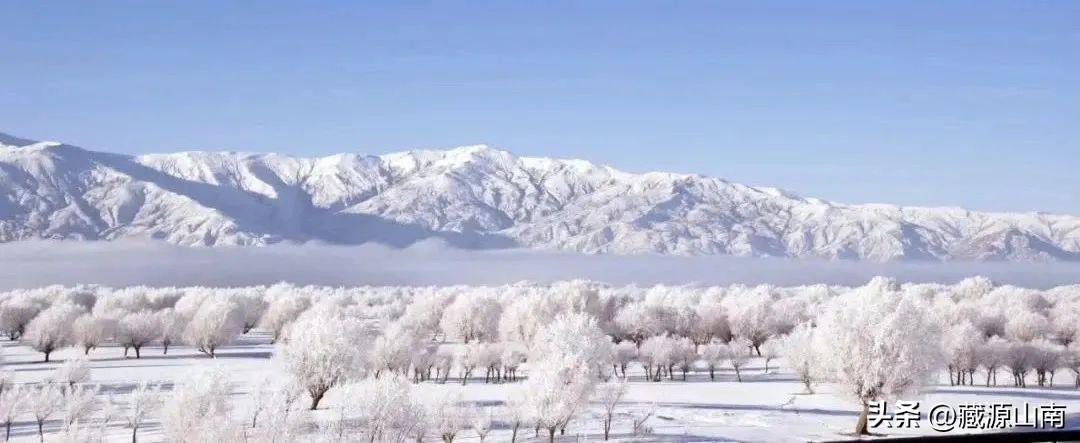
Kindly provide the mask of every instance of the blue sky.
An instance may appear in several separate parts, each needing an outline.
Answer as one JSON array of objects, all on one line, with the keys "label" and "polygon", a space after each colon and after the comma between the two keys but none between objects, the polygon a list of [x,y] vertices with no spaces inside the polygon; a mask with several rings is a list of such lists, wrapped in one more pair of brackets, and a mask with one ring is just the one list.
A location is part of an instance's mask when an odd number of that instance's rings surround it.
[{"label": "blue sky", "polygon": [[0,11],[0,131],[31,138],[61,140],[89,148],[132,153],[189,149],[231,149],[315,155],[344,151],[378,153],[411,148],[486,143],[522,154],[585,158],[634,171],[661,170],[703,173],[840,201],[965,206],[980,209],[1080,213],[1080,2],[1057,1],[807,2],[275,2],[30,2],[1,0]]}]

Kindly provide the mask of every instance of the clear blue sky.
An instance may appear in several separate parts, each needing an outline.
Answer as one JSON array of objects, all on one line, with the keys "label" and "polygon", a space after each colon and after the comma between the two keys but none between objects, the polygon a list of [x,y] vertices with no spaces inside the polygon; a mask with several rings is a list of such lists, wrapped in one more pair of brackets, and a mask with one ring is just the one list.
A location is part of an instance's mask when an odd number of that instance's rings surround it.
[{"label": "clear blue sky", "polygon": [[1,0],[0,15],[0,131],[30,138],[61,140],[89,148],[132,153],[189,149],[233,149],[315,155],[344,151],[378,153],[408,148],[487,143],[522,154],[586,158],[634,171],[661,170],[704,173],[756,185],[772,185],[837,201],[966,206],[981,209],[1080,213],[1080,1],[878,2],[626,2],[242,2],[40,2]]}]

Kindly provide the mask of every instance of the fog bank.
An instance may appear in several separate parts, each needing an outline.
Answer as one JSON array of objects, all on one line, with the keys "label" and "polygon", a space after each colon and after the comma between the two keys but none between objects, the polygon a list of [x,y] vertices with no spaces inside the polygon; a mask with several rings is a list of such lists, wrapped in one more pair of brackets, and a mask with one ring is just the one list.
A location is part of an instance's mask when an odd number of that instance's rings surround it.
[{"label": "fog bank", "polygon": [[215,286],[269,284],[281,281],[303,284],[338,285],[408,285],[503,284],[526,280],[541,282],[579,278],[618,284],[746,284],[769,283],[787,285],[818,283],[858,285],[877,275],[892,276],[902,281],[951,283],[972,275],[983,275],[999,282],[1037,288],[1080,283],[1080,263],[977,263],[897,262],[891,263],[723,257],[614,256],[521,250],[471,251],[454,249],[429,241],[402,250],[380,246],[277,245],[259,248],[190,248],[149,241],[85,242],[27,241],[0,245],[0,289],[37,287],[52,284],[94,283],[115,286],[138,285],[206,285]]}]

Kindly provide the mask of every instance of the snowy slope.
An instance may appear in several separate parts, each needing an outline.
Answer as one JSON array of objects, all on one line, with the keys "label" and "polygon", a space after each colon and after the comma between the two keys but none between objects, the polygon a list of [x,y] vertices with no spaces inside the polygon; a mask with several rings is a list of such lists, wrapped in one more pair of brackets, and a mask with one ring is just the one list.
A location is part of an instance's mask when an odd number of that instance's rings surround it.
[{"label": "snowy slope", "polygon": [[105,240],[145,236],[185,245],[261,245],[284,241],[318,241],[347,244],[375,241],[401,246],[434,236],[461,247],[527,247],[601,253],[715,254],[866,259],[1063,260],[1080,259],[1080,217],[1034,213],[986,213],[954,208],[925,208],[884,205],[848,205],[797,196],[771,188],[756,188],[698,175],[663,173],[632,174],[584,161],[518,157],[508,152],[475,145],[444,151],[415,151],[374,156],[342,154],[318,158],[226,152],[190,152],[129,156],[95,152],[53,142],[36,143],[0,134],[0,242],[40,237]]}]

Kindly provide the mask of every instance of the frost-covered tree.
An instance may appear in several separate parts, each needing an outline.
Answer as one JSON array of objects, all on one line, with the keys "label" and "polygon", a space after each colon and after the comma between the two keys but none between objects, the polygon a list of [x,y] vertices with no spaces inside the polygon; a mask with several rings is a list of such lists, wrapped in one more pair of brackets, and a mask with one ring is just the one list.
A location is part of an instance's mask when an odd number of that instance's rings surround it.
[{"label": "frost-covered tree", "polygon": [[524,385],[525,396],[528,400],[530,414],[535,421],[537,427],[548,431],[549,442],[553,442],[556,430],[565,428],[584,402],[588,401],[598,379],[596,367],[609,368],[611,341],[597,325],[595,319],[583,314],[563,314],[534,338],[529,376]]},{"label": "frost-covered tree", "polygon": [[414,349],[420,348],[421,339],[398,324],[393,324],[381,335],[374,339],[370,353],[370,360],[375,377],[379,377],[384,371],[403,373],[409,368]]},{"label": "frost-covered tree", "polygon": [[183,341],[184,333],[187,326],[186,319],[179,314],[172,308],[167,308],[155,313],[161,330],[160,339],[163,349],[163,355],[167,355],[170,346],[175,343]]},{"label": "frost-covered tree", "polygon": [[259,295],[253,292],[245,292],[231,298],[231,302],[236,305],[241,312],[242,320],[242,333],[246,334],[257,325],[259,321],[268,308],[268,303]]},{"label": "frost-covered tree", "polygon": [[413,409],[421,406],[413,404],[410,389],[410,385],[405,377],[398,374],[388,374],[378,378],[370,377],[345,388],[347,401],[342,407],[346,408],[344,415],[357,424],[359,429],[350,433],[359,435],[362,441],[404,441],[413,430],[414,424],[414,416]]},{"label": "frost-covered tree", "polygon": [[1060,366],[1064,348],[1060,345],[1043,338],[1031,341],[1032,361],[1031,359],[1032,367],[1036,372],[1038,385],[1041,387],[1053,385],[1053,378],[1056,371]]},{"label": "frost-covered tree", "polygon": [[450,337],[462,340],[467,343],[473,340],[492,340],[496,338],[501,310],[501,304],[492,296],[481,294],[464,294],[459,296],[445,309],[440,325],[441,330]]},{"label": "frost-covered tree", "polygon": [[1046,317],[1038,313],[1025,310],[1011,314],[1005,325],[1005,330],[1006,336],[1016,341],[1027,342],[1043,337],[1051,331],[1050,324]]},{"label": "frost-covered tree", "polygon": [[428,344],[420,345],[410,351],[408,365],[412,367],[413,375],[413,382],[418,383],[430,379],[431,377],[435,362],[436,346]]},{"label": "frost-covered tree", "polygon": [[769,370],[769,365],[771,361],[781,356],[781,348],[780,339],[773,338],[767,341],[760,346],[760,354],[763,360],[764,365],[763,372],[768,374]]},{"label": "frost-covered tree", "polygon": [[503,368],[503,381],[517,381],[517,370],[527,360],[527,350],[523,345],[513,342],[503,344],[502,353],[500,357],[500,362]]},{"label": "frost-covered tree", "polygon": [[1080,336],[1080,303],[1075,303],[1067,306],[1063,306],[1059,309],[1055,309],[1052,313],[1051,324],[1053,339],[1059,344],[1063,346],[1068,346]]},{"label": "frost-covered tree", "polygon": [[1014,386],[1019,387],[1026,387],[1026,377],[1032,366],[1034,358],[1034,351],[1030,343],[1022,342],[1011,342],[1005,357],[1005,366],[1013,376]]},{"label": "frost-covered tree", "polygon": [[10,440],[11,430],[12,425],[15,421],[15,418],[22,413],[27,402],[26,398],[27,394],[23,389],[21,385],[16,385],[3,391],[0,395],[0,421],[4,425],[5,431],[5,441]]},{"label": "frost-covered tree", "polygon": [[163,431],[168,441],[181,442],[226,441],[238,441],[237,431],[238,427],[229,417],[230,411],[228,396],[231,390],[231,382],[226,372],[219,367],[190,372],[176,384],[171,393],[164,401],[161,408]]},{"label": "frost-covered tree", "polygon": [[697,321],[691,325],[691,337],[694,341],[696,345],[702,345],[710,342],[715,339],[725,342],[731,340],[731,332],[727,315],[720,303],[716,302],[702,302],[697,305],[696,309]]},{"label": "frost-covered tree", "polygon": [[429,405],[427,409],[431,417],[431,422],[434,433],[439,436],[444,443],[452,443],[459,433],[468,426],[468,417],[466,409],[461,404],[461,391],[450,391],[437,398],[434,402]]},{"label": "frost-covered tree", "polygon": [[[690,339],[685,337],[681,337],[673,341],[673,350],[672,354],[674,366],[677,366],[681,372],[682,381],[686,381],[688,373],[692,368],[697,359],[697,353],[695,352],[696,344]],[[668,369],[670,374],[671,367]]]},{"label": "frost-covered tree", "polygon": [[83,383],[90,379],[91,370],[89,362],[85,356],[75,357],[67,360],[53,371],[49,378],[50,381],[60,384],[65,388],[65,392],[72,390],[76,384]]},{"label": "frost-covered tree", "polygon": [[49,418],[58,413],[65,407],[65,398],[59,387],[51,384],[39,384],[35,388],[30,390],[24,398],[26,410],[33,418],[37,426],[38,435],[40,440],[44,442],[44,424]]},{"label": "frost-covered tree", "polygon": [[289,294],[280,296],[269,303],[265,311],[259,321],[258,326],[271,332],[273,342],[276,342],[289,324],[294,321],[306,310],[310,307],[310,302],[306,297],[302,297],[294,294]]},{"label": "frost-covered tree", "polygon": [[803,384],[807,393],[813,393],[813,384],[816,380],[819,364],[814,348],[814,330],[810,323],[802,323],[794,328],[789,334],[782,339],[781,352],[787,364]]},{"label": "frost-covered tree", "polygon": [[290,327],[287,338],[283,343],[278,343],[275,356],[297,383],[306,389],[311,398],[310,409],[315,410],[327,391],[350,378],[360,378],[368,364],[368,354],[376,333],[368,322],[318,310],[307,312]]},{"label": "frost-covered tree", "polygon": [[646,373],[646,378],[655,381],[660,381],[666,370],[669,378],[674,377],[668,369],[674,364],[675,358],[675,340],[669,336],[664,335],[662,336],[656,336],[646,339],[641,343],[639,351],[639,356]]},{"label": "frost-covered tree", "polygon": [[306,422],[303,408],[299,407],[299,403],[306,394],[302,388],[292,383],[288,383],[283,386],[268,386],[263,390],[259,390],[264,394],[249,412],[250,421],[245,420],[246,434],[247,441],[260,442],[299,441],[305,432]]},{"label": "frost-covered tree", "polygon": [[627,377],[626,369],[630,362],[634,361],[638,354],[637,346],[633,342],[627,341],[622,341],[614,346],[612,355],[613,361],[613,370],[623,378]]},{"label": "frost-covered tree", "polygon": [[70,433],[73,428],[77,429],[80,422],[92,414],[97,406],[96,399],[98,392],[98,388],[83,385],[75,388],[67,389],[62,410],[62,423],[64,431]]},{"label": "frost-covered tree", "polygon": [[953,326],[945,331],[942,348],[947,360],[946,366],[949,373],[950,385],[970,385],[974,383],[974,374],[979,364],[979,352],[983,345],[983,335],[975,326],[968,322],[964,322]]},{"label": "frost-covered tree", "polygon": [[436,372],[436,379],[441,383],[446,383],[449,377],[455,358],[455,350],[446,347],[437,349],[433,359],[433,366]]},{"label": "frost-covered tree", "polygon": [[1010,343],[1005,339],[999,336],[992,336],[985,341],[980,347],[978,353],[978,358],[979,364],[984,370],[986,374],[986,380],[985,384],[988,388],[992,383],[996,386],[997,382],[996,376],[999,369],[1006,364],[1011,348]]},{"label": "frost-covered tree", "polygon": [[603,414],[602,419],[604,434],[603,438],[606,442],[609,438],[615,414],[615,410],[622,401],[627,391],[627,383],[623,380],[600,384],[594,400],[601,405]]},{"label": "frost-covered tree", "polygon": [[1074,341],[1066,348],[1062,358],[1062,365],[1072,371],[1074,379],[1074,387],[1080,389],[1080,341]]},{"label": "frost-covered tree", "polygon": [[614,318],[614,323],[622,337],[633,342],[640,347],[647,338],[665,333],[665,327],[661,312],[657,307],[648,305],[642,302],[629,304],[618,311]]},{"label": "frost-covered tree", "polygon": [[215,300],[207,300],[202,303],[186,327],[184,336],[187,343],[195,347],[201,352],[213,358],[218,348],[229,344],[240,334],[243,328],[243,314],[237,305],[227,301]]},{"label": "frost-covered tree", "polygon": [[477,434],[480,442],[484,442],[487,436],[492,429],[492,425],[494,420],[494,412],[492,408],[487,407],[485,408],[471,408],[467,414],[470,420],[470,426],[473,432]]},{"label": "frost-covered tree", "polygon": [[50,361],[50,355],[54,351],[70,344],[72,340],[72,324],[82,313],[82,308],[69,304],[62,304],[52,306],[43,311],[26,326],[23,341],[37,351],[43,353],[45,362]]},{"label": "frost-covered tree", "polygon": [[126,315],[120,319],[117,327],[116,338],[118,343],[126,348],[132,348],[135,352],[136,358],[141,358],[141,348],[162,336],[162,328],[159,317],[152,313],[143,311]]},{"label": "frost-covered tree", "polygon": [[771,335],[772,315],[771,305],[773,301],[765,288],[758,288],[748,293],[740,294],[735,294],[725,299],[731,325],[731,330],[734,336],[744,338],[760,357],[760,347]]},{"label": "frost-covered tree", "polygon": [[716,369],[722,366],[727,360],[726,356],[727,350],[727,345],[719,340],[715,340],[698,348],[701,360],[706,364],[709,372],[710,380],[715,380],[715,373]]},{"label": "frost-covered tree", "polygon": [[856,435],[868,434],[867,420],[870,402],[898,397],[916,390],[925,384],[941,362],[941,353],[936,322],[931,320],[926,309],[913,300],[894,291],[895,283],[876,279],[866,286],[830,300],[818,317],[814,346],[826,374],[861,403],[862,409],[855,430]]},{"label": "frost-covered tree", "polygon": [[747,364],[750,358],[750,353],[753,347],[752,342],[748,339],[739,335],[728,343],[724,345],[723,354],[728,363],[733,369],[736,375],[737,381],[741,383],[741,368]]},{"label": "frost-covered tree", "polygon": [[161,391],[159,386],[143,381],[138,384],[130,391],[118,397],[119,403],[123,409],[121,416],[128,427],[132,428],[131,439],[132,443],[136,443],[138,430],[152,414],[154,414],[161,404]]},{"label": "frost-covered tree", "polygon": [[72,326],[72,330],[74,339],[74,344],[83,349],[84,355],[88,355],[91,350],[97,347],[108,339],[114,331],[112,319],[86,314],[76,319]]},{"label": "frost-covered tree", "polygon": [[521,426],[530,420],[528,405],[521,391],[514,390],[509,393],[505,402],[506,405],[504,417],[504,421],[509,424],[511,434],[510,443],[515,443]]},{"label": "frost-covered tree", "polygon": [[27,326],[41,311],[41,306],[24,297],[12,297],[0,303],[0,327],[6,334],[10,340],[18,340],[24,332]]}]

